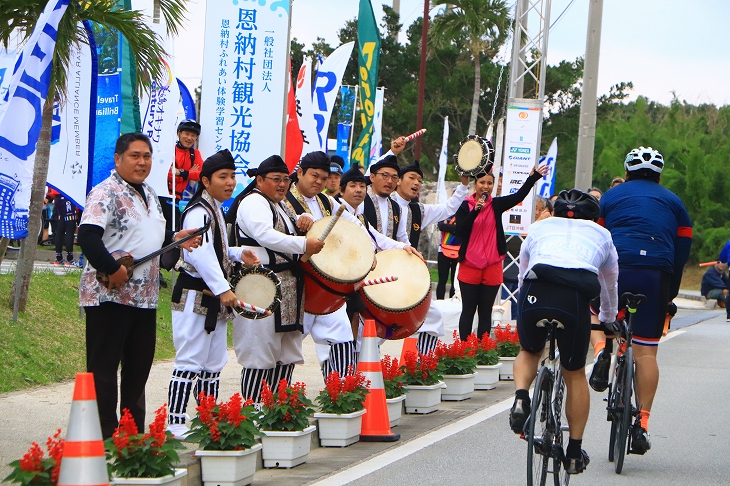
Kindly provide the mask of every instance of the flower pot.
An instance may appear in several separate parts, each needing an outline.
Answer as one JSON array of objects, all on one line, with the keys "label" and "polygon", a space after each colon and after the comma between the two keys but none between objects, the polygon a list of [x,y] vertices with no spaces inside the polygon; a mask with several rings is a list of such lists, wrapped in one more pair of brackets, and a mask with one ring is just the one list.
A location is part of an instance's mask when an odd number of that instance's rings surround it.
[{"label": "flower pot", "polygon": [[470,373],[472,374],[460,375],[445,375],[443,376],[446,387],[442,391],[441,396],[441,400],[448,401],[459,401],[468,399],[472,397],[475,388],[474,383],[476,373]]},{"label": "flower pot", "polygon": [[514,379],[513,374],[513,368],[514,362],[516,358],[514,357],[500,357],[500,363],[503,365],[499,372],[499,379],[505,381],[512,380]]},{"label": "flower pot", "polygon": [[187,469],[175,469],[174,475],[168,475],[157,478],[127,478],[113,477],[111,483],[112,485],[116,484],[123,485],[157,485],[178,486],[181,484],[183,477],[187,475]]},{"label": "flower pot", "polygon": [[279,431],[270,431],[262,430],[261,433],[265,434],[262,438],[263,449],[262,456],[265,468],[292,468],[307,461],[307,458],[310,451],[311,443],[310,434],[316,430],[316,426],[310,426],[301,431],[293,431],[289,432]]},{"label": "flower pot", "polygon": [[315,413],[314,418],[318,419],[318,431],[321,447],[346,447],[358,441],[362,425],[362,417],[367,410],[364,409],[359,411],[347,414]]},{"label": "flower pot", "polygon": [[237,451],[197,450],[195,456],[201,458],[201,468],[203,484],[207,486],[240,486],[252,483],[257,463],[257,452],[262,448],[262,444],[256,444],[249,449]]},{"label": "flower pot", "polygon": [[500,370],[503,366],[502,362],[495,365],[477,365],[477,375],[475,378],[475,390],[490,390],[495,388],[500,378]]},{"label": "flower pot", "polygon": [[403,387],[407,390],[405,402],[406,413],[411,414],[426,414],[438,410],[441,399],[442,388],[446,385],[442,381],[434,385],[407,385]]},{"label": "flower pot", "polygon": [[402,403],[406,398],[406,394],[390,399],[386,399],[388,409],[390,424],[390,428],[397,426],[402,415],[403,404]]}]

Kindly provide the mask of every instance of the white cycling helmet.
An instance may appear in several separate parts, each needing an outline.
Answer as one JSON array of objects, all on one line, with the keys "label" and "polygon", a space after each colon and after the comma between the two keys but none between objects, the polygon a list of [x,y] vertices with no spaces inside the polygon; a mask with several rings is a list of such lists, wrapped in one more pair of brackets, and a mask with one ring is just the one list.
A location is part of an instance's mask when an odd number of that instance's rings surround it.
[{"label": "white cycling helmet", "polygon": [[631,172],[643,169],[648,169],[661,174],[664,167],[664,163],[663,156],[657,151],[649,147],[640,146],[640,147],[632,150],[628,153],[625,159],[624,165],[626,172]]}]

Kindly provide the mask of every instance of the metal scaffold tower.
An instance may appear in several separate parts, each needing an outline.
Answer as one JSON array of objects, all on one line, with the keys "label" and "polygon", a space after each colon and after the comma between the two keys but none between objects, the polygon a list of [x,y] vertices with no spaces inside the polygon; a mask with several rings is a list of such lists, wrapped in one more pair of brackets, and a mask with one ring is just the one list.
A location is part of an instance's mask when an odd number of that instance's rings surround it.
[{"label": "metal scaffold tower", "polygon": [[[550,22],[551,0],[517,0],[515,6],[513,38],[508,94],[508,106],[517,102],[528,103],[540,109],[540,119],[536,150],[539,155],[545,85]],[[512,235],[507,237],[508,250],[503,271],[507,274],[513,266],[519,268],[518,254],[509,251],[510,247],[516,247],[516,241],[525,241],[522,235]],[[499,171],[502,160],[504,128],[504,121],[502,118],[497,126],[495,172]],[[502,287],[508,301],[516,301],[517,284],[506,280]],[[531,81],[536,86],[529,99],[524,94],[525,80]],[[500,302],[499,295],[496,303]]]}]

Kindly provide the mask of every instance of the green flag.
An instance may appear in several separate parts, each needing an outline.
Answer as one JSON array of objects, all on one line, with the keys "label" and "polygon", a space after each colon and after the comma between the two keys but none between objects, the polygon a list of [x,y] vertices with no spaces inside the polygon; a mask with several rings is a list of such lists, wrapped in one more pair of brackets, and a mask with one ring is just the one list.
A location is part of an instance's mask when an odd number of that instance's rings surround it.
[{"label": "green flag", "polygon": [[375,111],[375,100],[377,84],[380,49],[380,37],[370,0],[360,0],[358,22],[358,37],[359,93],[360,113],[362,129],[358,140],[351,153],[351,164],[358,163],[362,167],[366,167],[370,159],[370,151]]},{"label": "green flag", "polygon": [[[139,99],[136,87],[136,63],[132,52],[126,39],[120,35],[121,43],[120,45],[122,57],[122,110],[121,125],[120,129],[122,134],[132,132],[141,132],[142,127],[140,114]],[[117,7],[126,10],[132,10],[131,0],[117,0]]]}]

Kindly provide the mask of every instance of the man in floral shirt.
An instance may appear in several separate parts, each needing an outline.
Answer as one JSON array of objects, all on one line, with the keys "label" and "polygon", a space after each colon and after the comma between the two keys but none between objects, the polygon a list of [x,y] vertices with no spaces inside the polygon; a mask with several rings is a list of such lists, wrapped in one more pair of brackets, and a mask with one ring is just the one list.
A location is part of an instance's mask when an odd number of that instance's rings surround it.
[{"label": "man in floral shirt", "polygon": [[[130,272],[118,262],[111,252],[121,251],[129,253],[136,259],[144,257],[176,239],[180,239],[195,231],[166,232],[164,219],[156,193],[145,181],[151,170],[152,148],[149,139],[141,133],[130,133],[121,136],[115,144],[115,169],[109,177],[94,187],[87,197],[86,206],[79,228],[78,241],[89,262],[83,271],[79,288],[80,304],[86,310],[86,333],[87,371],[94,373],[100,419],[104,438],[111,437],[117,424],[117,369],[122,363],[120,407],[130,410],[140,431],[144,429],[145,417],[145,387],[154,356],[156,339],[156,310],[158,302],[159,257],[136,267]],[[195,237],[181,246],[189,250],[199,245],[201,237]],[[97,272],[108,275],[108,284],[102,284],[97,279]]]}]

